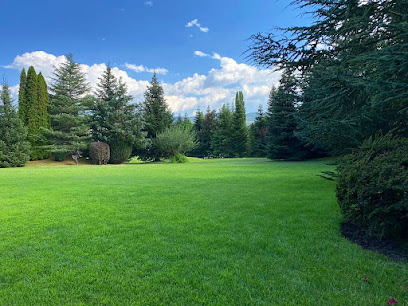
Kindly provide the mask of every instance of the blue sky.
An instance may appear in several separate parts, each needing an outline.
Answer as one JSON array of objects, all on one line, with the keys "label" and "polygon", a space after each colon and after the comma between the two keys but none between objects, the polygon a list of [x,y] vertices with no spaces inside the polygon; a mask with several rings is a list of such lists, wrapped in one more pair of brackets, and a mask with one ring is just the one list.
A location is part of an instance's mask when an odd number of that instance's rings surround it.
[{"label": "blue sky", "polygon": [[95,1],[91,0],[53,1],[28,1],[0,0],[0,9],[3,13],[0,22],[3,30],[2,45],[0,49],[0,74],[5,76],[16,94],[20,68],[32,65],[48,77],[52,74],[52,66],[64,61],[63,54],[73,53],[75,60],[82,64],[92,86],[107,63],[115,67],[115,73],[126,81],[136,101],[140,101],[143,92],[155,69],[160,72],[159,79],[163,84],[168,102],[175,113],[191,113],[198,107],[204,109],[209,105],[217,110],[223,103],[232,102],[235,90],[244,90],[248,112],[255,111],[258,105],[266,103],[268,89],[277,82],[280,74],[251,66],[242,53],[248,48],[247,38],[254,33],[271,31],[273,26],[287,26],[304,24],[308,21],[300,15],[300,11],[289,5],[290,1],[260,0],[235,1],[231,0],[216,1],[170,0]]}]

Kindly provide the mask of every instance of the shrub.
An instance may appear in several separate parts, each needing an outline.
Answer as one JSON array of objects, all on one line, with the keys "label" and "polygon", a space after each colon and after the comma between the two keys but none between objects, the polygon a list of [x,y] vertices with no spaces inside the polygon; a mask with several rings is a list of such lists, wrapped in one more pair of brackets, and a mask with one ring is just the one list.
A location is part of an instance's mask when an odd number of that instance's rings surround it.
[{"label": "shrub", "polygon": [[132,146],[127,143],[119,141],[118,141],[111,143],[110,148],[111,146],[110,163],[115,164],[120,164],[126,161],[130,158],[132,151]]},{"label": "shrub", "polygon": [[64,161],[67,155],[67,153],[65,152],[56,152],[58,153],[54,153],[54,160],[58,162],[60,162]]},{"label": "shrub", "polygon": [[94,142],[89,145],[89,157],[92,163],[95,164],[101,165],[105,165],[109,162],[110,158],[110,147],[107,143],[101,142]]},{"label": "shrub", "polygon": [[371,235],[377,235],[381,238],[389,237],[408,238],[408,143],[406,139],[397,138],[389,134],[368,139],[356,150],[342,159],[338,167],[338,178],[336,192],[341,211],[345,221],[360,224]]},{"label": "shrub", "polygon": [[181,155],[188,151],[192,150],[195,146],[195,135],[193,131],[182,126],[174,125],[167,129],[163,132],[157,135],[155,141],[155,145],[163,152],[168,155],[173,156]]},{"label": "shrub", "polygon": [[186,156],[178,153],[178,154],[175,155],[170,157],[170,162],[173,163],[184,163],[188,162],[188,160]]}]

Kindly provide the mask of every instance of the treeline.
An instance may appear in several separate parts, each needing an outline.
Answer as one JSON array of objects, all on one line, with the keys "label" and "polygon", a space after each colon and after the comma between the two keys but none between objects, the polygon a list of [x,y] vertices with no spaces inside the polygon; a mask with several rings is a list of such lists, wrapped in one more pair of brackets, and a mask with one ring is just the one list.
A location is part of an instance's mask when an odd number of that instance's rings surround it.
[{"label": "treeline", "polygon": [[[125,84],[114,76],[109,66],[100,78],[96,90],[92,93],[79,64],[74,61],[72,55],[67,55],[67,61],[56,68],[50,86],[50,95],[42,73],[37,74],[34,67],[29,67],[27,75],[24,68],[21,72],[18,102],[18,117],[15,121],[13,131],[19,131],[18,141],[31,151],[28,155],[21,155],[19,161],[3,163],[3,166],[22,166],[29,159],[34,160],[52,157],[55,161],[63,161],[69,156],[87,155],[90,142],[102,142],[109,145],[109,163],[121,163],[136,155],[141,159],[156,161],[163,157],[177,156],[178,162],[183,154],[204,158],[221,157],[267,156],[272,159],[282,159],[297,160],[316,156],[297,135],[300,123],[297,115],[299,98],[294,77],[287,73],[283,75],[278,88],[272,88],[268,103],[268,112],[264,114],[261,107],[254,123],[247,127],[244,97],[242,92],[237,92],[234,105],[224,104],[218,112],[209,108],[205,113],[197,109],[193,123],[186,117],[179,116],[176,121],[164,98],[164,90],[154,75],[141,103],[134,104]],[[0,112],[0,120],[9,120],[5,118],[15,111],[11,103],[7,84],[4,84],[2,92],[4,108],[10,108],[10,112]],[[94,146],[93,150],[100,148],[105,150],[106,146]],[[105,163],[106,155],[102,160],[95,163]],[[5,155],[2,160],[7,160]]]}]

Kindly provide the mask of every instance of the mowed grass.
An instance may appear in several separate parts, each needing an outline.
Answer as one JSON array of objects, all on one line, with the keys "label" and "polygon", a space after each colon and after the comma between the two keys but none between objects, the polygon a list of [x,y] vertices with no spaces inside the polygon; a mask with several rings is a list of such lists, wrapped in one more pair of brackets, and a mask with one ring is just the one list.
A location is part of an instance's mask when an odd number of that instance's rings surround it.
[{"label": "mowed grass", "polygon": [[[0,305],[31,305],[36,304],[59,305],[197,304],[274,305],[385,305],[390,296],[396,298],[400,305],[408,305],[408,271],[406,263],[389,260],[383,256],[363,249],[341,237],[339,230],[340,216],[334,193],[334,183],[316,176],[323,170],[333,170],[325,161],[293,162],[274,162],[262,159],[202,160],[185,164],[156,163],[113,166],[73,166],[0,169]],[[365,275],[370,282],[361,281]]]}]

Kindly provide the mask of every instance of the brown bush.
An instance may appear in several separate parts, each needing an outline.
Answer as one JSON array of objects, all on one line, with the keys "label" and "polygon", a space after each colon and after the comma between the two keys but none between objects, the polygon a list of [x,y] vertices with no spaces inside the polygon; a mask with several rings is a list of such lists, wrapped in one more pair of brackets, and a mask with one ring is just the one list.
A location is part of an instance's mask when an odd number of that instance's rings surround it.
[{"label": "brown bush", "polygon": [[101,142],[94,142],[90,144],[89,149],[89,155],[90,159],[93,164],[104,165],[105,165],[109,162],[110,156],[110,147],[107,143]]}]

